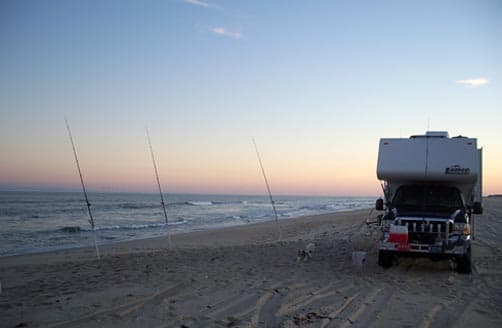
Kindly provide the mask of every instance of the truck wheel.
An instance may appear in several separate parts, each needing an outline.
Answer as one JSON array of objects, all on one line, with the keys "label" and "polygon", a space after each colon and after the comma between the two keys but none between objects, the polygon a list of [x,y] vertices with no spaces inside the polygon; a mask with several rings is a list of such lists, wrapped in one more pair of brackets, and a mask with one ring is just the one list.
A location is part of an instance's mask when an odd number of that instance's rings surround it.
[{"label": "truck wheel", "polygon": [[465,254],[457,258],[457,263],[456,270],[458,273],[465,274],[470,274],[471,272],[471,252],[470,247]]},{"label": "truck wheel", "polygon": [[378,265],[383,267],[384,268],[390,268],[392,265],[393,259],[392,254],[389,254],[388,252],[380,250],[379,252],[378,259]]}]

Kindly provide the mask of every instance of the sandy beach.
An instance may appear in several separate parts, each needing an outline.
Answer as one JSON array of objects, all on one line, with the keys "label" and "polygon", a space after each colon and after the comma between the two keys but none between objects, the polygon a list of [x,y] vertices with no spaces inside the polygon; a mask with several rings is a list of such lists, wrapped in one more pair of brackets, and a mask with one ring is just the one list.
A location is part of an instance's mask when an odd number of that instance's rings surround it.
[{"label": "sandy beach", "polygon": [[[455,272],[448,261],[434,262],[427,259],[401,259],[398,266],[385,270],[377,265],[376,243],[378,232],[365,225],[369,209],[285,220],[280,221],[283,239],[278,241],[277,225],[273,222],[172,236],[172,248],[168,247],[167,237],[121,243],[101,247],[102,260],[97,260],[93,248],[78,249],[0,258],[0,309],[1,327],[309,327],[473,327],[502,327],[502,230],[502,198],[485,198],[485,214],[476,217],[476,238],[473,248],[473,274],[462,275]],[[316,244],[313,257],[306,261],[297,261],[297,251],[310,243]],[[367,251],[367,259],[362,269],[353,265],[351,255],[353,251]]]}]

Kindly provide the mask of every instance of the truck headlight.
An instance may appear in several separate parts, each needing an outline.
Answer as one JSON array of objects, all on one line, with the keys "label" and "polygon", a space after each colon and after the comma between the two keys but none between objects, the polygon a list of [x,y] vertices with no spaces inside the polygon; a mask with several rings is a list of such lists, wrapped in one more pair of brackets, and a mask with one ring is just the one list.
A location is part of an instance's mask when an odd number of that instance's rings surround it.
[{"label": "truck headlight", "polygon": [[460,234],[470,235],[470,225],[466,223],[454,223],[454,231]]}]

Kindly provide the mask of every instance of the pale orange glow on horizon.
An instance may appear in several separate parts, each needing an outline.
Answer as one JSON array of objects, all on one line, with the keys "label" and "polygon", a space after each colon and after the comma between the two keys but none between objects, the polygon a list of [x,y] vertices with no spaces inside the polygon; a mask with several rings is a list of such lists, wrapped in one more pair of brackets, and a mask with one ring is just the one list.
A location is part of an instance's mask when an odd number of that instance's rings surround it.
[{"label": "pale orange glow on horizon", "polygon": [[[370,196],[381,195],[379,181],[367,170],[364,175],[358,169],[356,171],[345,171],[345,176],[338,176],[333,173],[328,175],[316,174],[306,171],[297,171],[293,174],[272,172],[267,175],[273,194],[309,195]],[[241,171],[206,171],[202,169],[198,171],[182,171],[167,173],[161,172],[160,177],[164,191],[168,193],[207,193],[230,194],[265,194],[266,191],[261,173],[257,167],[253,170]],[[142,166],[140,170],[131,171],[114,168],[95,170],[84,169],[84,179],[89,190],[103,191],[146,192],[156,192],[155,180],[152,167]],[[2,167],[0,178],[4,184],[16,185],[23,187],[34,185],[40,188],[46,187],[78,190],[80,186],[78,175],[74,167],[68,167],[55,171],[51,168],[41,167],[35,170],[26,166],[16,166],[11,168]],[[500,193],[502,189],[502,175],[496,171],[485,169],[484,178],[484,195]]]},{"label": "pale orange glow on horizon", "polygon": [[[267,143],[260,151],[273,194],[309,195],[376,196],[381,195],[381,188],[376,176],[377,145],[373,139],[359,140],[350,143],[339,140],[323,138],[313,147],[301,149],[295,147],[298,143],[273,146]],[[154,148],[162,186],[166,193],[266,194],[266,190],[256,155],[250,140],[230,140],[204,144],[160,143],[154,138]],[[80,162],[86,184],[89,190],[103,191],[146,192],[156,192],[156,185],[151,158],[143,136],[139,132],[135,143],[118,143],[119,138],[107,140],[106,147],[96,147],[88,140],[77,144]],[[57,147],[47,148],[30,147],[26,149],[12,151],[13,156],[0,160],[0,183],[5,186],[24,188],[32,187],[43,188],[80,189],[80,184],[71,148],[66,140],[59,140]],[[485,149],[484,156],[484,195],[502,193],[502,174],[497,168],[502,161],[499,155]]]}]

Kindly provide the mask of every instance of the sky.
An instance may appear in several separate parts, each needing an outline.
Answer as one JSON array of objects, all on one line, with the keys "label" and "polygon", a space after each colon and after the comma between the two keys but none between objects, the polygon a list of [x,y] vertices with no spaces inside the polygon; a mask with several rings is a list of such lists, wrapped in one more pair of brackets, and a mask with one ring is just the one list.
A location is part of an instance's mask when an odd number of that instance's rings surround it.
[{"label": "sky", "polygon": [[484,150],[484,194],[502,193],[502,1],[233,1],[202,0],[88,1],[4,0],[0,2],[0,190],[77,190],[81,187],[63,117],[69,120],[87,188],[94,191],[154,192],[157,188],[145,130],[148,126],[163,189],[170,193],[262,194],[266,191],[252,140],[256,140],[272,191],[276,194],[354,196],[380,194],[380,184],[375,175],[379,137],[406,137],[433,129],[476,138]]}]

